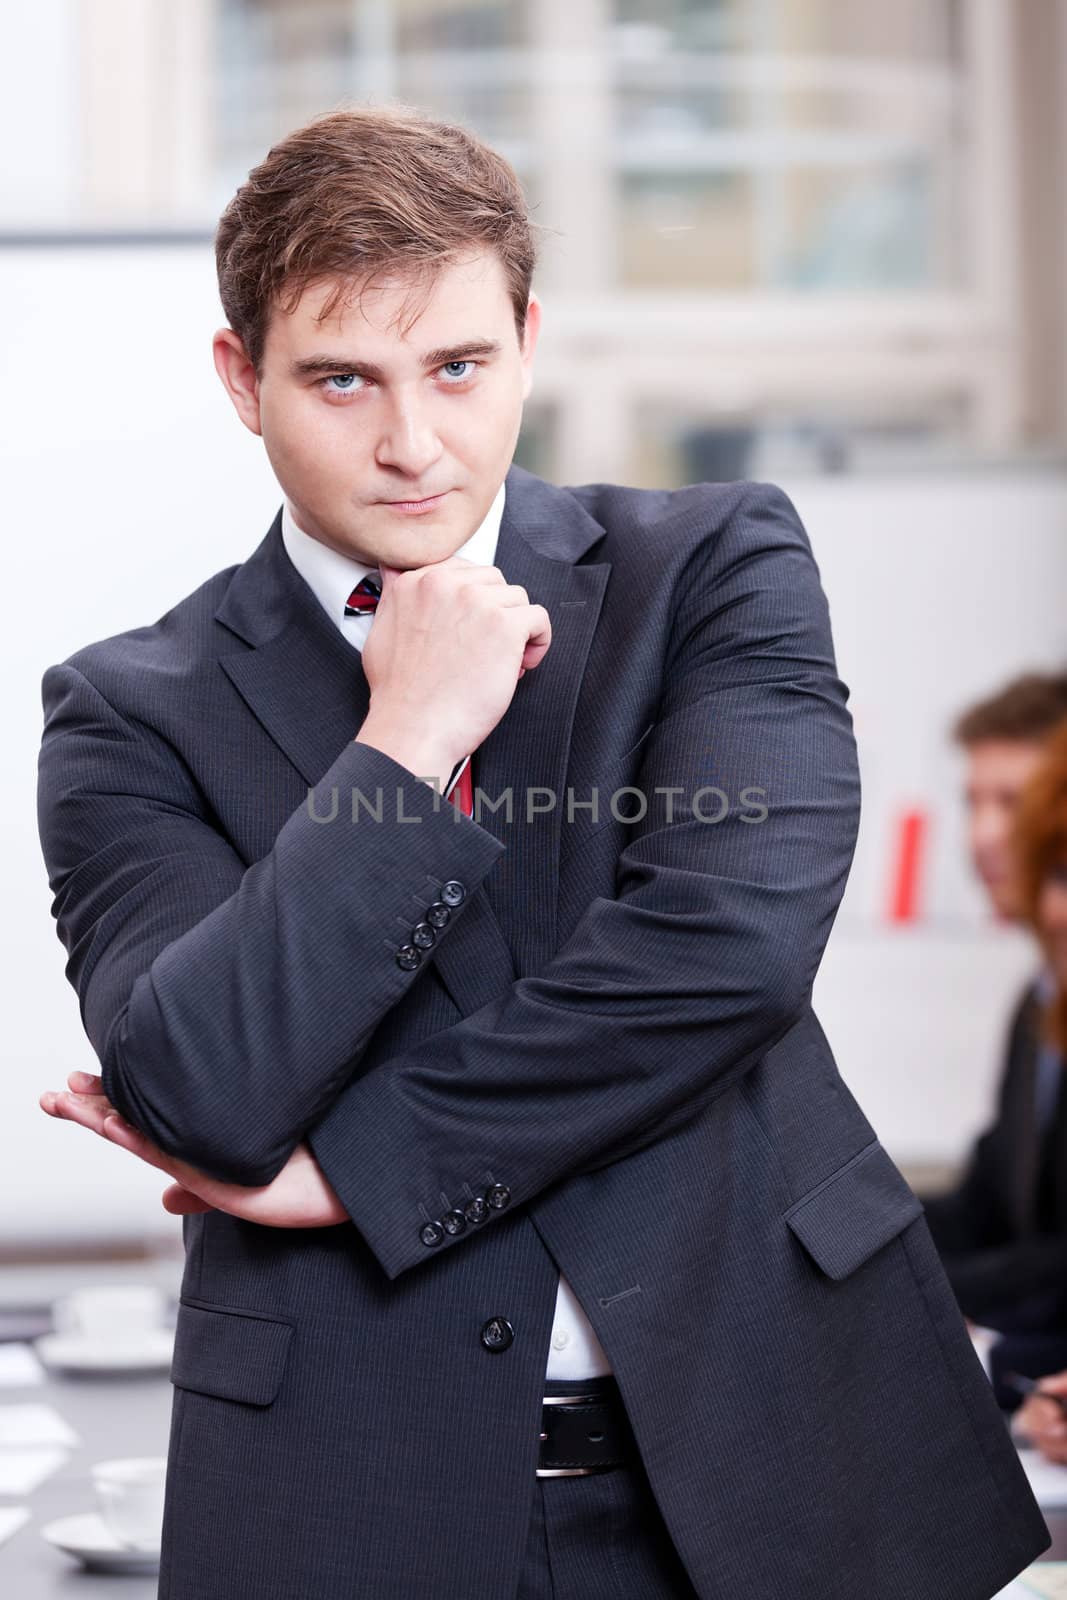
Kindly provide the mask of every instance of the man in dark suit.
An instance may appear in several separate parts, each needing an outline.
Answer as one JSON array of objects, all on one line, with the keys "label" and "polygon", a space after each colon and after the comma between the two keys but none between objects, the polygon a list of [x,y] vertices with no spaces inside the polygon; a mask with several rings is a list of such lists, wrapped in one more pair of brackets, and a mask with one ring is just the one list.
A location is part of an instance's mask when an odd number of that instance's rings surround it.
[{"label": "man in dark suit", "polygon": [[[756,1596],[763,1600],[987,1600],[1050,1543],[913,1194],[845,1084],[809,1000],[851,863],[860,804],[856,751],[817,566],[792,502],[774,485],[740,482],[646,492],[603,483],[559,489],[511,463],[540,320],[522,192],[508,166],[464,131],[389,110],[327,117],[276,145],[224,214],[217,247],[227,326],[215,336],[216,366],[243,422],[263,438],[286,502],[249,559],[208,579],[155,623],[85,647],[45,672],[39,820],[59,932],[101,1072],[41,1097],[45,1110],[93,1128],[171,1175],[165,1205],[183,1216],[186,1258],[176,1336],[160,1600],[520,1600]],[[413,321],[400,327],[412,287],[426,291]]]},{"label": "man in dark suit", "polygon": [[[1067,1101],[1061,1092],[1063,1065],[1059,1053],[1040,1038],[1039,1018],[1056,979],[1044,965],[1026,983],[1013,1008],[1006,1035],[995,1113],[970,1149],[959,1181],[947,1192],[922,1195],[928,1224],[965,1317],[1003,1335],[991,1349],[991,1368],[997,1400],[1007,1412],[1018,1408],[1022,1396],[1003,1381],[1003,1372],[1014,1369],[1036,1377],[1067,1365]],[[995,917],[1005,923],[1019,921],[1021,909],[1012,828],[1021,794],[1042,761],[1050,735],[1067,720],[1067,673],[1027,672],[960,713],[952,731],[966,758],[965,798],[971,859]]]}]

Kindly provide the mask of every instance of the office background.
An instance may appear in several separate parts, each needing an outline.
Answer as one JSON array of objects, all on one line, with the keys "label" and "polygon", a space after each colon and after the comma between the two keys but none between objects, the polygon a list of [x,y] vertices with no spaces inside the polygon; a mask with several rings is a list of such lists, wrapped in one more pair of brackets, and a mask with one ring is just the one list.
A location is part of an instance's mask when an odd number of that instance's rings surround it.
[{"label": "office background", "polygon": [[536,286],[546,314],[518,460],[560,484],[608,479],[649,486],[746,477],[782,483],[804,517],[822,573],[860,747],[865,806],[855,865],[816,987],[816,1008],[848,1083],[908,1176],[949,1173],[987,1114],[1009,1006],[1034,957],[1024,935],[993,923],[965,860],[960,758],[947,741],[953,713],[1018,671],[1067,663],[1067,13],[1054,0],[429,0],[37,0],[0,21],[0,435],[5,533],[3,820],[7,914],[0,925],[6,1135],[0,1182],[0,1263],[52,1252],[180,1247],[180,1223],[158,1205],[165,1177],[39,1110],[37,1095],[94,1063],[63,968],[36,831],[34,799],[42,669],[87,641],[151,621],[214,571],[245,559],[281,502],[260,442],[241,427],[211,365],[210,336],[221,323],[210,238],[220,209],[272,141],[310,117],[351,101],[403,101],[467,123],[513,160],[545,236]]}]

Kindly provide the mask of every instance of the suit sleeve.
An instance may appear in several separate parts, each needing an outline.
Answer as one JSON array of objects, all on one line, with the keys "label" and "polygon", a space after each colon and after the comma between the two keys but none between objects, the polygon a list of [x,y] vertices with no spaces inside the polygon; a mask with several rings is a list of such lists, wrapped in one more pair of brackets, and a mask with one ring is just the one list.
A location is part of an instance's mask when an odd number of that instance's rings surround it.
[{"label": "suit sleeve", "polygon": [[[495,1183],[497,1204],[519,1207],[555,1183],[622,1158],[656,1140],[727,1089],[806,1013],[812,985],[850,869],[858,827],[860,784],[847,689],[836,673],[828,606],[807,535],[789,498],[772,484],[748,485],[726,523],[703,539],[680,577],[656,727],[646,740],[638,785],[649,802],[644,817],[629,824],[612,897],[595,897],[565,944],[537,975],[524,976],[468,1017],[352,1079],[307,1138],[326,1176],[391,1279],[470,1238],[475,1229],[424,1235],[428,1223]],[[483,1230],[503,1211],[491,1209]]]},{"label": "suit sleeve", "polygon": [[[248,866],[228,843],[179,753],[154,729],[118,711],[70,662],[48,668],[41,683],[45,721],[38,771],[38,822],[59,937],[69,953],[66,974],[77,993],[83,1024],[101,1065],[104,1092],[117,1109],[162,1148],[222,1180],[251,1185],[268,1183],[285,1162],[300,1134],[332,1101],[383,1015],[407,994],[422,970],[399,966],[395,954],[449,879],[461,884],[466,895],[437,937],[447,937],[479,883],[504,850],[501,842],[390,757],[353,739],[280,829],[269,854]],[[375,982],[354,981],[354,973],[372,961]]]}]

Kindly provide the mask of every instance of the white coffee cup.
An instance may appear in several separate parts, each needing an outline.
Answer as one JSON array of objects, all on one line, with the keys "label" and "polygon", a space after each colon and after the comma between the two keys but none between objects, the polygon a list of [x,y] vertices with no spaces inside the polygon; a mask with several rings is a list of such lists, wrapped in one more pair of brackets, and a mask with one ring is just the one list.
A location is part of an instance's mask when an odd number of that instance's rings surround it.
[{"label": "white coffee cup", "polygon": [[160,1549],[167,1459],[162,1457],[108,1459],[92,1465],[92,1478],[102,1516],[117,1541],[126,1548],[147,1553],[158,1553]]},{"label": "white coffee cup", "polygon": [[167,1307],[167,1297],[162,1289],[152,1284],[104,1284],[83,1287],[69,1292],[53,1301],[52,1312],[55,1331],[60,1334],[121,1345],[136,1344],[162,1325]]}]

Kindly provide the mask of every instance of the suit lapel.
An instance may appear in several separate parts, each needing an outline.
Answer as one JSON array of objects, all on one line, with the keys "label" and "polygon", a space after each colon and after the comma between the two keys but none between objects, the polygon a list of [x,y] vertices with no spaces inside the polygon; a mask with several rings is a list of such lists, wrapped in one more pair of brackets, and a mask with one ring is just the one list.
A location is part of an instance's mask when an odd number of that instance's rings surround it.
[{"label": "suit lapel", "polygon": [[610,566],[606,563],[578,567],[539,555],[527,544],[512,537],[496,561],[509,582],[524,585],[532,603],[544,605],[551,621],[552,642],[539,667],[520,678],[508,711],[472,757],[476,793],[476,819],[508,846],[484,886],[514,952],[521,975],[536,970],[555,952],[561,819],[575,708]]},{"label": "suit lapel", "polygon": [[[573,495],[514,465],[509,471],[495,563],[509,582],[524,585],[532,602],[545,605],[552,624],[552,644],[539,667],[521,677],[508,711],[472,758],[477,821],[508,846],[434,957],[436,968],[463,1016],[487,1003],[518,976],[536,969],[555,949],[558,864],[562,805],[575,707],[611,564],[575,564],[604,531]],[[263,541],[232,578],[215,618],[253,648],[219,659],[246,704],[309,787],[317,783],[366,716],[370,696],[360,656],[331,621],[284,551],[280,509]],[[535,805],[556,797],[549,808],[526,819],[528,790]],[[507,820],[507,791],[511,791],[511,822]]]},{"label": "suit lapel", "polygon": [[[254,714],[308,784],[313,786],[338,756],[347,738],[351,739],[366,715],[370,696],[360,656],[328,618],[310,589],[289,562],[280,537],[280,514],[267,537],[277,548],[266,553],[278,567],[284,560],[291,576],[284,580],[292,590],[293,612],[274,635],[257,643],[252,651],[222,656],[221,665]],[[225,622],[233,609],[225,599],[216,616]],[[244,573],[252,562],[260,562],[263,545],[239,572]],[[262,575],[263,561],[256,575],[257,582]]]}]

